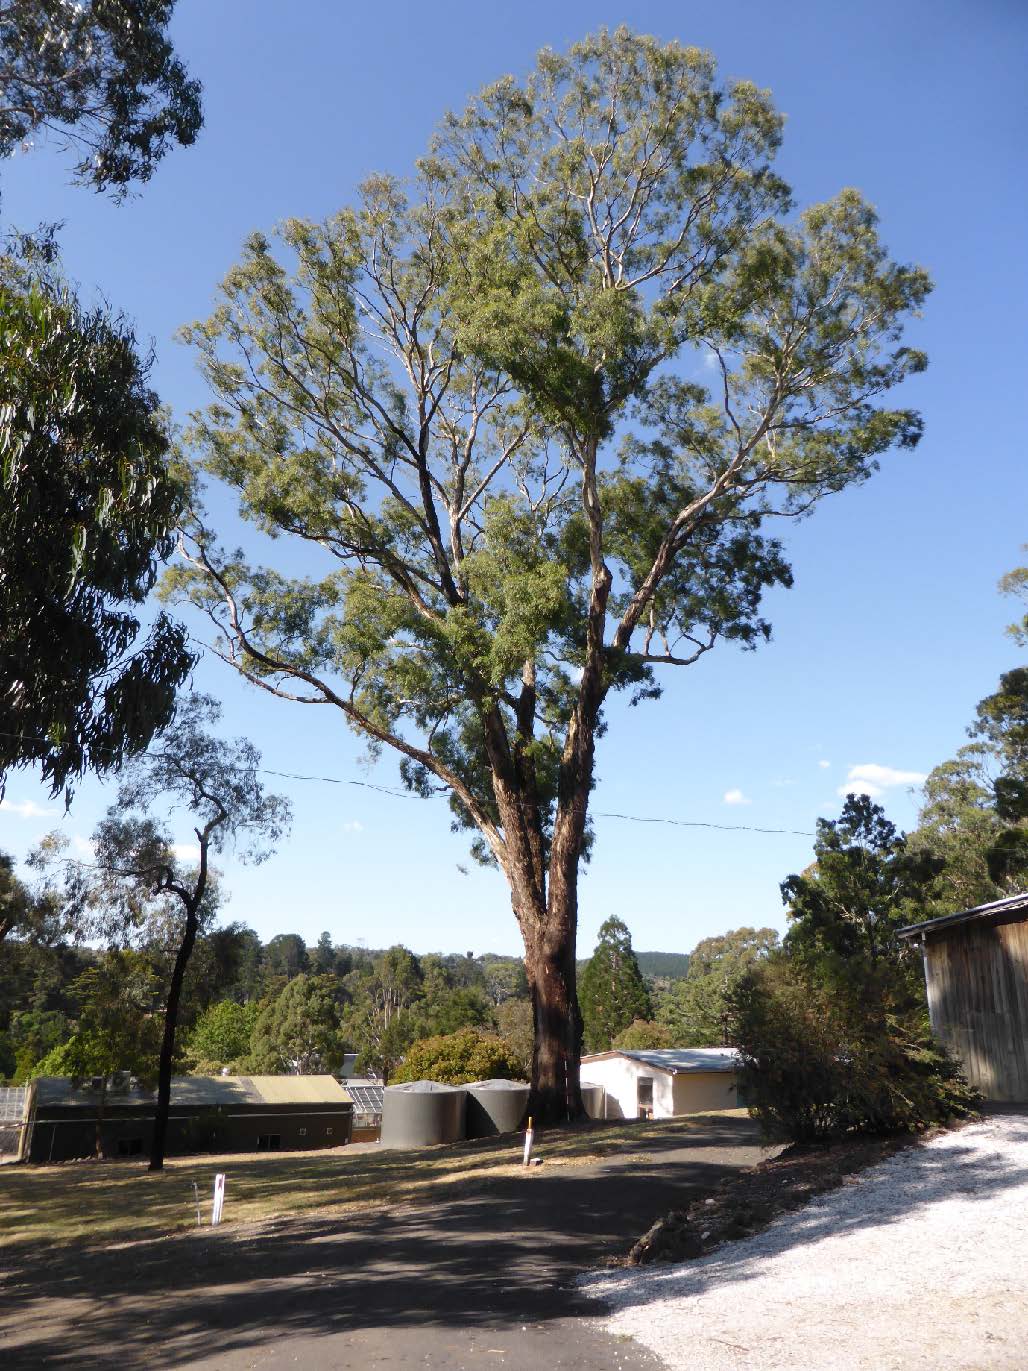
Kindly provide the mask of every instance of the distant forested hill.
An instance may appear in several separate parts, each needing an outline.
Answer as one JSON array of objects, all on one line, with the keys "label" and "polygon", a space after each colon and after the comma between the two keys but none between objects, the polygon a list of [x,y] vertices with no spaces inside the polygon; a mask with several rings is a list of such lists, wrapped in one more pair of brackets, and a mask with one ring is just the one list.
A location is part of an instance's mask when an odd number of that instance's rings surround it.
[{"label": "distant forested hill", "polygon": [[685,978],[690,959],[689,954],[653,951],[637,951],[635,955],[640,968],[645,977],[663,977],[672,979]]},{"label": "distant forested hill", "polygon": [[[636,951],[635,955],[641,971],[644,976],[651,978],[680,979],[686,976],[690,958],[689,954],[664,952],[640,952]],[[577,962],[579,974],[589,958],[580,958]]]}]

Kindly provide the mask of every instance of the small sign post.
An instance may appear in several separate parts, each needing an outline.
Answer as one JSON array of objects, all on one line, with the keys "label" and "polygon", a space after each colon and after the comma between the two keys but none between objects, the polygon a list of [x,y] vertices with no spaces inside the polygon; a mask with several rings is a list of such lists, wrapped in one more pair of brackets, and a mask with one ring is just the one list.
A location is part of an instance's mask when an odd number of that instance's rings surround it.
[{"label": "small sign post", "polygon": [[225,1183],[225,1173],[217,1173],[214,1182],[214,1193],[212,1211],[212,1226],[220,1224],[222,1217],[224,1203]]},{"label": "small sign post", "polygon": [[523,1165],[527,1167],[530,1161],[534,1135],[531,1115],[528,1120],[528,1124],[525,1135],[524,1151],[523,1156]]}]

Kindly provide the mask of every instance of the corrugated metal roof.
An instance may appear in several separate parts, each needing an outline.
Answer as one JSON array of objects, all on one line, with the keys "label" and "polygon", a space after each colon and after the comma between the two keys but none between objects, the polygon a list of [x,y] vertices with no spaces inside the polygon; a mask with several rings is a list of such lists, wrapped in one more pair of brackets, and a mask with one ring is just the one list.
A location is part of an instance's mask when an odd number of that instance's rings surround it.
[{"label": "corrugated metal roof", "polygon": [[[333,1076],[327,1075],[312,1076],[263,1076],[173,1077],[171,1089],[171,1104],[178,1107],[185,1106],[208,1107],[238,1104],[251,1105],[285,1103],[346,1103],[349,1097]],[[37,1081],[37,1106],[72,1106],[93,1107],[99,1094],[86,1083],[76,1086],[70,1078],[42,1077]],[[107,1101],[110,1105],[123,1104],[153,1105],[156,1091],[137,1088],[126,1090],[108,1089]]]},{"label": "corrugated metal roof", "polygon": [[349,1098],[345,1090],[333,1076],[327,1074],[300,1076],[261,1076],[244,1078],[256,1091],[265,1103],[345,1103]]},{"label": "corrugated metal roof", "polygon": [[945,927],[997,915],[1008,913],[1028,912],[1028,892],[974,907],[961,912],[906,926],[897,930],[897,936],[907,938]]},{"label": "corrugated metal roof", "polygon": [[736,1049],[721,1047],[648,1050],[621,1050],[615,1049],[581,1058],[583,1067],[590,1062],[619,1057],[627,1058],[661,1070],[673,1075],[695,1072],[733,1072],[738,1069],[739,1055]]}]

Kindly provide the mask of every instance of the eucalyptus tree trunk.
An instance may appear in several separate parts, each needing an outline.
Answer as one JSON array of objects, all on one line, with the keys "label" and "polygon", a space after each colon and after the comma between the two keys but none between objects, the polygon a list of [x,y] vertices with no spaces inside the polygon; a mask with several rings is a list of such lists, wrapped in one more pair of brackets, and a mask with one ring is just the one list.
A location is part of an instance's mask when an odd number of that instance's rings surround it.
[{"label": "eucalyptus tree trunk", "polygon": [[170,1095],[178,1016],[183,981],[199,929],[201,906],[207,889],[209,848],[211,836],[219,826],[228,820],[227,810],[215,799],[218,814],[201,829],[194,829],[201,849],[199,867],[193,889],[171,881],[168,887],[181,901],[185,916],[184,932],[176,955],[165,1006],[164,1027],[159,1061],[157,1099],[149,1167],[150,1172],[163,1170],[170,1105]]},{"label": "eucalyptus tree trunk", "polygon": [[535,1037],[529,1110],[535,1121],[542,1123],[558,1123],[573,1120],[582,1114],[579,1069],[581,1018],[578,1008],[576,980],[576,920],[565,911],[551,911],[546,921],[536,930],[525,935],[525,965],[531,996]]},{"label": "eucalyptus tree trunk", "polygon": [[195,944],[199,922],[196,904],[187,909],[185,931],[177,952],[166,1001],[164,1025],[158,1072],[157,1100],[149,1165],[150,1172],[163,1170],[170,1105],[170,1095],[178,1013],[185,972]]}]

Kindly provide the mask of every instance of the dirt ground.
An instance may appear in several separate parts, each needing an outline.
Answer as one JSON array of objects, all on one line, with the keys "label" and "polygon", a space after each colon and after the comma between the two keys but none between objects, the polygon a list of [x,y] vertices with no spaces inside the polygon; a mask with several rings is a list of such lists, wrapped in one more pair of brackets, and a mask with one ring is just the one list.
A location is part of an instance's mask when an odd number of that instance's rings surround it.
[{"label": "dirt ground", "polygon": [[30,1245],[8,1250],[0,1285],[0,1364],[8,1371],[26,1368],[148,1367],[265,1368],[469,1368],[500,1366],[518,1371],[557,1367],[570,1371],[638,1371],[658,1365],[638,1344],[583,1326],[582,1317],[602,1310],[574,1286],[577,1275],[622,1254],[658,1214],[679,1207],[764,1157],[754,1125],[738,1114],[715,1116],[648,1136],[646,1156],[612,1157],[596,1165],[489,1177],[437,1203],[372,1208],[339,1216],[289,1219],[91,1248],[74,1245],[60,1251]]}]

